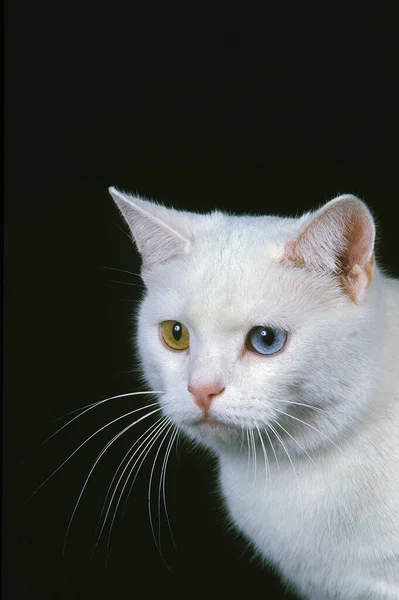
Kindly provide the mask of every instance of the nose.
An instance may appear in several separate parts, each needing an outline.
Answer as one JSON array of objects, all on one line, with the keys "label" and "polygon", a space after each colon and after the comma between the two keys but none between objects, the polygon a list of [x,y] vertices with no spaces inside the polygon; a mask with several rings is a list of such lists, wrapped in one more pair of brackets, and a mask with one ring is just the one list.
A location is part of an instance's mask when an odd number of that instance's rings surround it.
[{"label": "nose", "polygon": [[206,415],[213,400],[215,396],[219,395],[224,391],[224,387],[217,383],[213,383],[208,385],[198,387],[188,386],[188,391],[193,394],[195,403],[202,409],[205,415]]}]

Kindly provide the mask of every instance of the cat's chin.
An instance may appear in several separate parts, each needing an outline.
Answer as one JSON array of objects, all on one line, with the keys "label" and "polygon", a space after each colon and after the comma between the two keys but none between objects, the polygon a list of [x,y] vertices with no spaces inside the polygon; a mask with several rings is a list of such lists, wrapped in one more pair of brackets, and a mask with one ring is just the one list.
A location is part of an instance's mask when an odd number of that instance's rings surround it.
[{"label": "cat's chin", "polygon": [[182,427],[191,438],[200,443],[214,450],[221,445],[230,447],[236,445],[238,440],[238,428],[232,424],[210,417],[207,417],[194,420],[189,423],[187,423]]}]

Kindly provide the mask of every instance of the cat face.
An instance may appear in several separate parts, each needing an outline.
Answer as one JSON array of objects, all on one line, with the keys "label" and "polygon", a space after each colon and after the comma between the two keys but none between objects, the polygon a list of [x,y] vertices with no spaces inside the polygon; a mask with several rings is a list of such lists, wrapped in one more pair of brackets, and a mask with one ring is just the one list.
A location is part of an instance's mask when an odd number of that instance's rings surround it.
[{"label": "cat face", "polygon": [[[215,450],[238,451],[248,430],[260,442],[274,442],[275,452],[304,452],[336,442],[357,419],[369,400],[375,378],[377,321],[368,287],[374,229],[368,211],[359,200],[348,197],[358,211],[352,221],[360,227],[352,237],[353,245],[348,251],[349,225],[343,230],[344,241],[336,240],[332,251],[326,242],[326,223],[316,223],[320,233],[315,242],[313,228],[322,211],[295,220],[272,217],[238,217],[221,214],[199,215],[169,210],[155,204],[127,197],[114,191],[117,201],[130,225],[143,258],[143,278],[147,288],[138,315],[137,345],[145,378],[153,389],[162,390],[159,400],[166,415],[192,439]],[[326,215],[331,236],[337,235],[331,215]]]}]

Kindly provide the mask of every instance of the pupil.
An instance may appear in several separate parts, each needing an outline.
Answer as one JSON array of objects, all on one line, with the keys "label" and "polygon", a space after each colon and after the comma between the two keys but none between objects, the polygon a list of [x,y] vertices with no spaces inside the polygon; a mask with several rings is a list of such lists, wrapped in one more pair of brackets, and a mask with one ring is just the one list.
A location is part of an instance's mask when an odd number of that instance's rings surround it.
[{"label": "pupil", "polygon": [[274,337],[273,330],[269,328],[262,328],[260,332],[263,344],[270,346],[272,345],[274,341]]},{"label": "pupil", "polygon": [[181,337],[182,333],[182,328],[180,324],[179,323],[175,323],[174,327],[173,325],[173,331],[172,329],[174,339],[177,341],[179,341]]}]

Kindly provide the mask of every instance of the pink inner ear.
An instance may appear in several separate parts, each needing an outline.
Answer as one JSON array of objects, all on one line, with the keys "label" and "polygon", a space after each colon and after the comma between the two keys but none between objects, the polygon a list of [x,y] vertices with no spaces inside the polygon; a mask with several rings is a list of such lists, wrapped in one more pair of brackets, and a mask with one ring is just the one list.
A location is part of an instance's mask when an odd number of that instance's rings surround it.
[{"label": "pink inner ear", "polygon": [[373,248],[374,236],[374,229],[368,218],[359,213],[354,215],[351,225],[348,228],[347,243],[346,266],[349,271],[356,263],[363,268],[371,260]]},{"label": "pink inner ear", "polygon": [[359,303],[372,278],[374,262],[373,258],[374,224],[370,213],[365,205],[358,199],[352,196],[342,196],[330,202],[317,212],[302,232],[293,240],[286,245],[281,263],[299,267],[306,267],[328,272],[340,278],[342,287],[354,302]]},{"label": "pink inner ear", "polygon": [[357,212],[352,217],[352,221],[347,230],[347,248],[346,255],[343,262],[343,269],[342,284],[343,288],[354,303],[359,304],[363,297],[372,280],[374,268],[373,246],[374,242],[374,227],[372,221],[363,213]]}]

